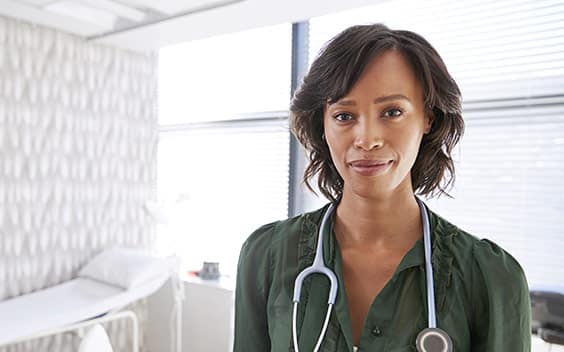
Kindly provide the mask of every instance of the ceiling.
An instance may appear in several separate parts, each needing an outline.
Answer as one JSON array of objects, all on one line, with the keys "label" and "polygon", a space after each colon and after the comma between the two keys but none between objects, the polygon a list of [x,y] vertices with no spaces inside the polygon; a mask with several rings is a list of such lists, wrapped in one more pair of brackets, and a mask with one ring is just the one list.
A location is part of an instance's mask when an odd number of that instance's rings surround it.
[{"label": "ceiling", "polygon": [[275,24],[301,21],[309,18],[351,8],[372,4],[383,0],[157,0],[0,0],[0,15],[11,17],[53,28],[80,36],[87,40],[139,51],[147,51],[191,40]]}]

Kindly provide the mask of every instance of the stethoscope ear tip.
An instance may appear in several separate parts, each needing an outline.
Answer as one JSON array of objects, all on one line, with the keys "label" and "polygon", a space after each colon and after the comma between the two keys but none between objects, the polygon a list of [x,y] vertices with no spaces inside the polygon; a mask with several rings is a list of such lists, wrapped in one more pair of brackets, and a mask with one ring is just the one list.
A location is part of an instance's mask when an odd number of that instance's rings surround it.
[{"label": "stethoscope ear tip", "polygon": [[416,347],[418,352],[453,352],[453,346],[452,341],[449,336],[444,330],[437,328],[426,328],[419,333],[416,340]]}]

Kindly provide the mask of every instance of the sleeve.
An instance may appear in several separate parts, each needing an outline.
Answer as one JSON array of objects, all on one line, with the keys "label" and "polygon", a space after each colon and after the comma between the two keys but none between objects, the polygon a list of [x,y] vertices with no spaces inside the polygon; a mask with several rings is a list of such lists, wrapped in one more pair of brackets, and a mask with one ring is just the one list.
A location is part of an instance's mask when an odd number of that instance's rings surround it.
[{"label": "sleeve", "polygon": [[267,310],[267,300],[270,283],[269,245],[271,241],[274,225],[270,224],[257,229],[246,241],[241,248],[239,257],[235,295],[235,323],[233,352],[270,351],[270,340],[268,331]]},{"label": "sleeve", "polygon": [[529,290],[523,270],[517,261],[509,254],[492,242],[485,239],[476,243],[473,248],[474,262],[472,269],[472,305],[473,309],[472,320],[472,351],[477,352],[495,351],[500,352],[531,352],[531,311]]}]

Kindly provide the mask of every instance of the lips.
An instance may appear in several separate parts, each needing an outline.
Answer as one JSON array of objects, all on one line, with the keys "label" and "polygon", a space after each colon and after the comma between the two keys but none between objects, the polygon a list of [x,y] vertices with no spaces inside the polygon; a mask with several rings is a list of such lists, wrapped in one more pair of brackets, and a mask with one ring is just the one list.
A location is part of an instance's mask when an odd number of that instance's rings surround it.
[{"label": "lips", "polygon": [[350,165],[354,167],[370,167],[384,165],[392,161],[390,160],[356,160],[351,162],[350,161]]},{"label": "lips", "polygon": [[355,160],[349,163],[350,167],[356,172],[364,176],[373,176],[381,174],[388,170],[394,160],[381,160],[363,159],[361,160]]}]

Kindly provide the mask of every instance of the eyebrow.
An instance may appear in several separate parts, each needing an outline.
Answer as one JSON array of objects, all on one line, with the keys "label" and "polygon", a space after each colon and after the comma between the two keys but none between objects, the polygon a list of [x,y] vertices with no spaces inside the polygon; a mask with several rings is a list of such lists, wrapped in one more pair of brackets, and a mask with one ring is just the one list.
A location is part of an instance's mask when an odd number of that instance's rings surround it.
[{"label": "eyebrow", "polygon": [[[404,95],[400,94],[393,94],[391,95],[383,96],[375,98],[373,101],[374,104],[376,104],[388,101],[395,100],[406,100],[406,101],[411,103],[410,99]],[[356,102],[352,100],[350,100],[343,99],[329,105],[350,106],[355,106]]]}]

